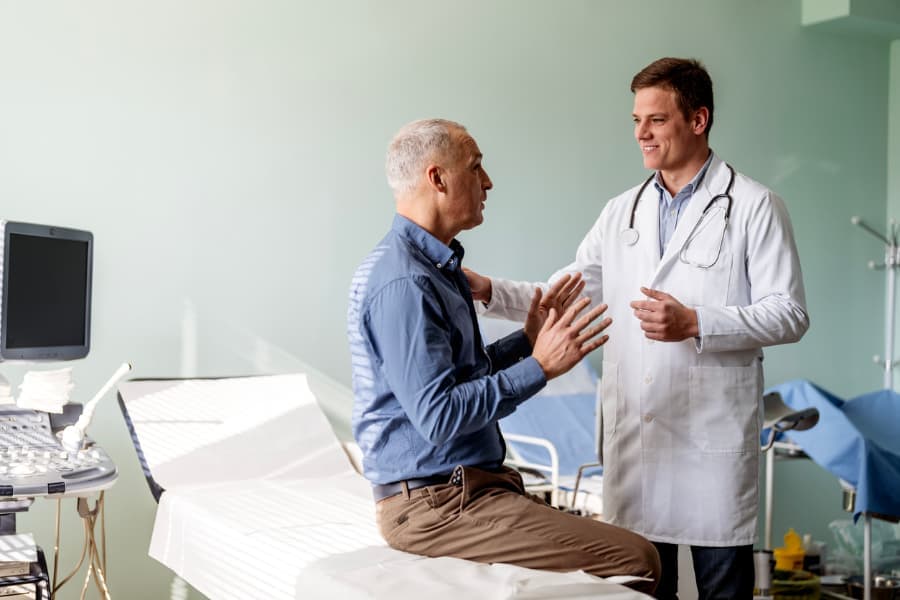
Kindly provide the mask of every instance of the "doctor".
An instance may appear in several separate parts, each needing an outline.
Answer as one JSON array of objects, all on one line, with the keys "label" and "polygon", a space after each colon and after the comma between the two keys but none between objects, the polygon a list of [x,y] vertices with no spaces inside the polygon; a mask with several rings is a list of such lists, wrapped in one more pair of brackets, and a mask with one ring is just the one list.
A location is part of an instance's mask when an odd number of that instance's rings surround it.
[{"label": "doctor", "polygon": [[[577,250],[574,262],[550,277],[552,282],[567,273],[583,272],[588,296],[609,305],[613,322],[605,348],[601,387],[605,521],[636,531],[656,543],[664,567],[656,597],[677,598],[677,544],[690,544],[700,598],[751,598],[753,585],[752,546],[757,536],[759,408],[763,388],[762,347],[799,341],[809,326],[802,277],[790,220],[783,201],[767,188],[731,168],[709,148],[708,137],[713,121],[713,87],[706,69],[696,60],[662,58],[645,67],[632,79],[634,132],[646,168],[655,171],[646,181],[610,200]],[[487,314],[520,320],[526,316],[535,284],[490,279],[472,272],[468,274],[474,298],[485,304]]]}]

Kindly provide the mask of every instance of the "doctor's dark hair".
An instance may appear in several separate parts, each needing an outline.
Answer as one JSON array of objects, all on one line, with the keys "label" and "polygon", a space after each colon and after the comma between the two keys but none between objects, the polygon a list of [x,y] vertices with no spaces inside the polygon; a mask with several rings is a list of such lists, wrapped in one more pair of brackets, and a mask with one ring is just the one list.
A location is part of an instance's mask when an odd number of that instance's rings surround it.
[{"label": "doctor's dark hair", "polygon": [[713,122],[714,107],[712,81],[705,67],[695,59],[687,59],[667,57],[656,60],[647,66],[633,77],[630,88],[633,93],[640,89],[651,87],[663,87],[671,89],[675,92],[678,105],[687,120],[693,112],[704,106],[708,109],[709,113],[705,134],[708,139]]}]

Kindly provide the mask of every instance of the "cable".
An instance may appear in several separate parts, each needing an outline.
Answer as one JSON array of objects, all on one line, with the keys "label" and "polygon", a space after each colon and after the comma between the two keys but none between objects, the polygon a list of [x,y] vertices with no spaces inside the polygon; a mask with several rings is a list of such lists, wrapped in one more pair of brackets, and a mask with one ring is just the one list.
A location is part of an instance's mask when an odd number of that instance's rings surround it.
[{"label": "cable", "polygon": [[90,425],[94,412],[99,401],[115,384],[116,382],[128,373],[132,368],[131,363],[123,363],[90,401],[84,405],[82,413],[75,424],[67,426],[63,431],[61,438],[61,442],[64,448],[70,452],[76,452],[82,448],[86,429]]},{"label": "cable", "polygon": [[[94,534],[97,516],[102,515],[104,503],[104,492],[101,491],[93,509],[89,508],[87,498],[78,498],[78,512],[83,520],[86,544],[89,549],[89,558],[88,567],[82,589],[82,600],[88,587],[92,576],[100,593],[106,600],[110,600],[109,592],[105,581],[104,570],[100,563],[105,563],[105,552],[101,557]],[[103,543],[105,544],[105,537]]]},{"label": "cable", "polygon": [[[50,595],[55,595],[60,588],[61,588],[77,574],[83,564],[88,549],[87,545],[87,541],[85,538],[82,548],[82,554],[76,566],[59,584],[54,586]],[[55,573],[54,578],[55,580]]]},{"label": "cable", "polygon": [[[112,600],[106,581],[106,543],[105,520],[105,492],[101,491],[92,510],[89,505],[86,497],[77,498],[77,511],[82,520],[84,538],[81,555],[75,568],[57,585],[56,581],[58,569],[58,538],[54,566],[54,574],[52,592],[53,596],[79,572],[87,557],[88,566],[82,587],[80,598],[84,599],[92,577],[100,594],[106,600]],[[101,521],[101,547],[98,546],[94,532],[98,516]]]}]

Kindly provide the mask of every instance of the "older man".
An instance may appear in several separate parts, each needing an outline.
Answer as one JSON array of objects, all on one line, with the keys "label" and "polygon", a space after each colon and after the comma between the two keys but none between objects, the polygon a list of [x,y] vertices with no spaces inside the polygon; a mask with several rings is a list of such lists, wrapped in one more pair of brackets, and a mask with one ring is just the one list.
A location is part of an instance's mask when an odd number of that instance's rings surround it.
[{"label": "older man", "polygon": [[424,120],[405,125],[390,143],[387,158],[387,177],[395,196],[397,213],[391,230],[362,263],[352,282],[348,320],[355,398],[352,429],[363,454],[364,475],[372,482],[380,530],[391,547],[428,556],[451,556],[485,562],[502,562],[555,571],[583,570],[599,576],[628,575],[644,578],[632,584],[639,590],[653,591],[659,572],[658,554],[648,541],[626,530],[557,511],[524,491],[520,474],[503,466],[505,447],[497,422],[608,339],[600,335],[610,322],[609,318],[591,326],[607,307],[603,304],[582,314],[590,300],[577,298],[582,288],[580,276],[564,277],[545,293],[534,293],[524,329],[487,347],[483,345],[471,301],[471,291],[461,267],[464,251],[455,236],[482,223],[486,191],[492,188],[478,145],[462,125],[445,120]]}]

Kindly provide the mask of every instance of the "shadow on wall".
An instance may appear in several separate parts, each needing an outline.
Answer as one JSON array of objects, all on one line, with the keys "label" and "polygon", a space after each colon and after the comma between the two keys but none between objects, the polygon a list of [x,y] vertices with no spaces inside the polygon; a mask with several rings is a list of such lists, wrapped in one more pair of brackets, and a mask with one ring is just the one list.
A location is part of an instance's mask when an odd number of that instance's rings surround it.
[{"label": "shadow on wall", "polygon": [[353,398],[352,391],[346,386],[328,377],[305,361],[248,329],[206,307],[200,307],[190,298],[185,298],[182,306],[180,334],[180,372],[177,376],[188,378],[299,373],[307,373],[310,387],[339,440],[352,440],[349,421]]}]

